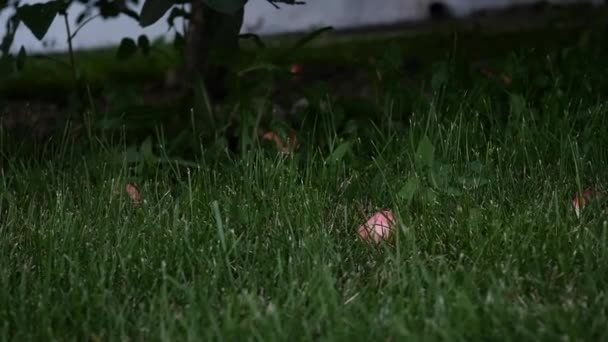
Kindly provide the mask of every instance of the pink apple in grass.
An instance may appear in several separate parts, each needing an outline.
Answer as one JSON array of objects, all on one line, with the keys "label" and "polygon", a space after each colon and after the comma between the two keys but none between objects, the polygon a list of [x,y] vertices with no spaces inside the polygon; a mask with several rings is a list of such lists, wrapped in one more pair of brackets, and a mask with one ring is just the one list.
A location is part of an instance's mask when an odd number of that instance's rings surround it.
[{"label": "pink apple in grass", "polygon": [[133,203],[133,204],[138,205],[142,203],[142,198],[141,194],[139,190],[134,184],[130,183],[129,182],[126,186],[126,191],[128,195]]},{"label": "pink apple in grass", "polygon": [[392,234],[394,230],[395,221],[394,216],[392,212],[388,210],[378,212],[368,219],[366,223],[358,227],[358,232],[361,238],[369,242],[379,243],[383,241],[388,239]]}]

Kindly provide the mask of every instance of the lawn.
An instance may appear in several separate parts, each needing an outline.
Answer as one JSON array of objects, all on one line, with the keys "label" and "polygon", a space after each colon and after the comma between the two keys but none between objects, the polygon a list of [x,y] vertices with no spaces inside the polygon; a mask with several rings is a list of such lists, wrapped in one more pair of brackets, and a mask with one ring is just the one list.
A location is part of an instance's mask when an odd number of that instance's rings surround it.
[{"label": "lawn", "polygon": [[[0,210],[0,332],[1,340],[143,340],[359,340],[363,341],[434,340],[602,341],[608,339],[608,227],[605,201],[600,197],[592,199],[577,218],[570,201],[588,187],[600,193],[608,188],[608,98],[608,48],[603,31],[585,31],[557,47],[538,49],[531,47],[511,48],[476,68],[456,43],[414,76],[403,62],[411,56],[412,47],[391,43],[376,51],[374,62],[358,58],[374,80],[365,96],[334,95],[331,82],[307,83],[301,92],[311,104],[288,123],[265,114],[271,105],[258,102],[277,78],[265,77],[263,84],[238,83],[239,97],[229,97],[222,109],[239,120],[231,138],[220,115],[198,101],[172,129],[144,115],[135,120],[125,108],[151,109],[140,104],[134,87],[112,89],[114,98],[132,101],[111,114],[89,107],[75,135],[69,127],[44,142],[21,140],[5,130],[1,136],[2,168]],[[391,239],[376,245],[358,238],[358,226],[380,210],[392,210],[396,221]],[[259,138],[264,131],[293,132],[300,145],[291,153],[280,153],[273,144]],[[136,186],[141,202],[131,197]]]}]

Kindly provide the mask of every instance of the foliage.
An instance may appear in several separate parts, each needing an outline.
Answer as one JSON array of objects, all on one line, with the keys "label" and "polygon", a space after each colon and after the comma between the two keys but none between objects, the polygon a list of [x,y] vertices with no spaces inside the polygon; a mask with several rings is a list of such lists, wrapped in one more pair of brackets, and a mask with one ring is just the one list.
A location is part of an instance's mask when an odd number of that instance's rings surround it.
[{"label": "foliage", "polygon": [[[5,35],[0,46],[0,52],[3,56],[0,60],[0,71],[6,71],[0,74],[7,75],[15,68],[19,69],[23,67],[27,53],[22,46],[16,59],[9,54],[16,30],[20,23],[24,24],[38,40],[43,40],[49,28],[57,16],[63,16],[67,34],[66,39],[69,45],[70,55],[73,56],[72,41],[80,29],[92,20],[97,18],[108,19],[123,15],[138,21],[142,28],[152,25],[169,12],[167,22],[170,28],[176,31],[176,40],[180,41],[184,31],[180,34],[174,24],[176,19],[181,18],[187,20],[191,17],[182,5],[190,4],[190,0],[145,0],[141,12],[137,13],[132,7],[137,4],[139,0],[51,0],[46,2],[33,4],[20,4],[20,0],[10,1],[3,0],[0,4],[0,12],[11,9],[15,12],[7,21]],[[248,0],[201,0],[205,6],[211,10],[204,23],[209,27],[204,32],[217,42],[236,41],[241,29],[242,19],[242,11]],[[146,55],[150,50],[149,38],[140,35],[136,44],[133,39],[126,37],[122,40],[116,57],[120,59],[128,58],[139,49]],[[72,32],[67,15],[69,7],[76,2],[85,3],[87,7],[76,17],[77,28]],[[289,4],[302,4],[303,2],[292,0],[266,0],[271,4],[275,6],[280,3]],[[78,74],[73,59],[71,65],[75,79]],[[240,20],[233,20],[233,16],[240,16]],[[224,14],[224,16],[213,15],[214,12]],[[219,50],[221,46],[211,46]],[[175,46],[181,48],[180,43]]]}]

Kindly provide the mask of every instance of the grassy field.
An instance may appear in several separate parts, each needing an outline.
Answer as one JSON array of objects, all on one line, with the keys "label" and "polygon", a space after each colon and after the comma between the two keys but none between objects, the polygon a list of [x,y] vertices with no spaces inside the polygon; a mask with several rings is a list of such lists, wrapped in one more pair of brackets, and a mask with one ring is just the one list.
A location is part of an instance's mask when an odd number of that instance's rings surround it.
[{"label": "grassy field", "polygon": [[[602,341],[608,339],[608,226],[603,199],[593,200],[578,219],[571,208],[572,197],[589,186],[599,191],[608,188],[608,100],[608,50],[603,33],[584,32],[574,43],[547,51],[521,47],[488,62],[495,77],[470,67],[469,61],[456,51],[428,66],[416,87],[406,80],[401,62],[409,50],[392,46],[377,52],[377,69],[383,80],[375,83],[373,99],[336,99],[322,86],[306,89],[311,106],[302,113],[293,129],[301,145],[293,154],[282,154],[257,136],[260,110],[249,100],[239,105],[238,152],[230,151],[226,137],[198,134],[205,122],[200,108],[191,111],[191,123],[177,134],[168,135],[160,125],[149,129],[146,140],[130,141],[128,124],[110,132],[100,127],[109,121],[99,113],[88,113],[80,137],[65,133],[46,143],[15,142],[9,131],[1,135],[2,164],[0,222],[0,340],[184,341],[189,340],[359,340],[363,341],[432,340]],[[378,210],[393,210],[397,221],[394,238],[375,247],[358,239],[357,227]],[[138,186],[144,203],[134,203],[124,190],[130,182]],[[270,120],[267,127],[280,131],[286,125]]]}]

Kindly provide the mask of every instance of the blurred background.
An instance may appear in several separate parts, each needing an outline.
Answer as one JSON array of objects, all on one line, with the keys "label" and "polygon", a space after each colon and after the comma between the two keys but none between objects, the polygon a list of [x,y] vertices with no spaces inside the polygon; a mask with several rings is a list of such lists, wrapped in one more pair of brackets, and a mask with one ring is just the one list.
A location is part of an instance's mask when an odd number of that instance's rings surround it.
[{"label": "blurred background", "polygon": [[[436,17],[450,17],[463,18],[484,11],[496,11],[517,7],[534,6],[539,4],[551,5],[581,4],[594,6],[602,4],[604,0],[552,0],[539,2],[538,0],[384,0],[380,1],[372,0],[308,0],[304,6],[282,6],[279,10],[264,0],[250,0],[246,7],[243,33],[254,33],[262,35],[268,35],[306,31],[320,27],[330,25],[337,29],[361,28],[378,25],[394,25],[423,21]],[[91,21],[78,33],[73,42],[76,49],[101,47],[118,44],[124,35],[134,35],[145,34],[152,39],[169,39],[173,37],[166,22],[167,14],[164,18],[146,29],[142,29],[134,19],[124,16],[106,21],[99,19]],[[23,45],[29,52],[46,52],[65,51],[67,47],[64,28],[61,18],[57,16],[43,42],[39,42],[23,24],[19,26],[12,49],[15,53]],[[7,18],[12,14],[12,10],[0,11],[0,36],[4,35]],[[69,16],[73,22],[85,7],[75,3],[70,9]],[[31,4],[45,1],[25,0],[21,4]],[[182,22],[177,21],[179,27]]]}]

